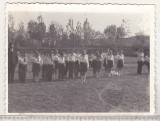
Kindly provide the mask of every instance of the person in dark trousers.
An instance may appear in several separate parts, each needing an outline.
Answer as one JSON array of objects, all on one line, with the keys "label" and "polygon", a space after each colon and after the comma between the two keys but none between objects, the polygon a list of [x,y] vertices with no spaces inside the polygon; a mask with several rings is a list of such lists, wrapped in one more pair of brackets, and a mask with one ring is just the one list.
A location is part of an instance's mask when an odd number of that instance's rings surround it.
[{"label": "person in dark trousers", "polygon": [[26,53],[21,53],[21,57],[19,57],[18,61],[19,65],[18,68],[19,80],[20,82],[25,83],[26,78],[27,66],[28,60],[25,54]]},{"label": "person in dark trousers", "polygon": [[141,49],[136,52],[137,56],[137,66],[138,64],[137,70],[137,74],[141,75],[142,71],[142,69],[144,61],[144,56],[143,49]]},{"label": "person in dark trousers", "polygon": [[69,53],[68,56],[68,61],[69,75],[69,79],[73,79],[74,72],[75,62],[75,56],[73,52],[73,51]]},{"label": "person in dark trousers", "polygon": [[18,63],[18,56],[13,44],[14,43],[10,43],[9,45],[8,52],[8,81],[9,83],[13,83],[14,81],[14,75],[16,66]]}]

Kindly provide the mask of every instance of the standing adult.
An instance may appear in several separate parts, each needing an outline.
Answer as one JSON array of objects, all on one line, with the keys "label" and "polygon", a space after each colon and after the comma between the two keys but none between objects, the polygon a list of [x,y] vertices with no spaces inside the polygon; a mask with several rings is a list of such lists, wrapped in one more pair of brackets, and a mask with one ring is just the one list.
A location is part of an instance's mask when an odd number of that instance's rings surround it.
[{"label": "standing adult", "polygon": [[18,59],[19,66],[18,67],[19,81],[23,83],[25,83],[26,78],[27,66],[28,60],[25,53],[21,53],[21,55]]},{"label": "standing adult", "polygon": [[136,52],[137,56],[137,66],[138,64],[137,70],[137,74],[141,75],[142,71],[143,64],[144,60],[144,56],[143,49],[140,49]]},{"label": "standing adult", "polygon": [[13,43],[10,43],[8,49],[8,81],[9,83],[13,83],[14,81],[14,75],[16,66],[18,62],[18,58],[17,53],[14,47]]}]

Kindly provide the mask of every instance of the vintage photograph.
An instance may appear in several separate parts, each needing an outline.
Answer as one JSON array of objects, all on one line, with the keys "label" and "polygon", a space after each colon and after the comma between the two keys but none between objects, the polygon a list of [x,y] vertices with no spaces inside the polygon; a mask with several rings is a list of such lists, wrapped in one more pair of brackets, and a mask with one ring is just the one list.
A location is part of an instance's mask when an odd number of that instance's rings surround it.
[{"label": "vintage photograph", "polygon": [[153,86],[154,82],[154,11],[154,6],[150,5],[143,5],[139,6],[133,5],[74,5],[53,4],[49,5],[33,4],[28,5],[26,4],[14,4],[10,4],[7,10],[7,20],[6,24],[7,32],[7,36],[8,66],[7,64],[8,73],[6,82],[8,86],[7,94],[8,100],[7,98],[8,113],[150,113],[153,102],[153,94],[154,90]]}]

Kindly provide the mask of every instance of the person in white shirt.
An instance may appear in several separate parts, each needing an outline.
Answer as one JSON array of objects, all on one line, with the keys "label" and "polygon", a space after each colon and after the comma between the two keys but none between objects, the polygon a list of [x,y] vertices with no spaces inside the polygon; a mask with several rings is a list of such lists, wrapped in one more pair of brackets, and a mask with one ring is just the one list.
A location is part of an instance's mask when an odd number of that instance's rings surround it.
[{"label": "person in white shirt", "polygon": [[97,56],[96,55],[92,53],[91,57],[92,61],[92,66],[93,72],[93,76],[96,77],[96,68],[97,60],[96,62]]},{"label": "person in white shirt", "polygon": [[61,53],[59,57],[59,61],[58,59],[59,64],[58,75],[59,80],[63,80],[65,75],[64,76],[65,72],[64,74],[65,70],[65,62],[64,53]]},{"label": "person in white shirt", "polygon": [[39,82],[39,75],[41,68],[41,67],[43,64],[43,62],[39,53],[40,52],[34,52],[36,53],[32,56],[31,60],[32,58],[33,67],[32,65],[33,79],[35,82]]},{"label": "person in white shirt", "polygon": [[137,63],[138,67],[137,68],[137,74],[141,75],[142,71],[142,69],[144,61],[144,56],[143,49],[140,49],[140,50],[136,52],[137,56]]},{"label": "person in white shirt", "polygon": [[88,55],[87,55],[85,50],[83,50],[82,54],[81,52],[80,60],[79,58],[80,64],[79,69],[82,81],[82,83],[86,83],[86,74],[88,67],[89,69],[89,64]]},{"label": "person in white shirt", "polygon": [[107,50],[103,56],[103,66],[105,69],[105,75],[104,73],[105,77],[107,73],[108,76],[108,66],[107,59],[108,61],[109,52],[110,50],[108,48]]},{"label": "person in white shirt", "polygon": [[58,68],[59,64],[58,62],[59,58],[59,55],[58,50],[54,50],[56,51],[52,52],[52,60],[55,66],[54,67],[53,76],[56,81],[58,78],[58,70],[59,66]]},{"label": "person in white shirt", "polygon": [[79,75],[79,69],[80,61],[79,63],[80,54],[78,50],[77,50],[75,54],[75,61],[74,74],[77,79]]},{"label": "person in white shirt", "polygon": [[18,67],[19,81],[23,83],[25,83],[26,78],[27,66],[28,60],[25,54],[26,53],[21,53],[21,56],[18,57],[18,62],[19,66]]},{"label": "person in white shirt", "polygon": [[113,51],[111,49],[107,57],[107,64],[108,76],[111,76],[111,72],[114,65],[114,60]]},{"label": "person in white shirt", "polygon": [[63,56],[64,56],[65,64],[64,79],[65,78],[69,77],[68,76],[69,67],[68,64],[68,57],[69,51],[66,51]]},{"label": "person in white shirt", "polygon": [[55,67],[54,63],[52,59],[52,57],[50,53],[51,52],[47,52],[46,59],[46,71],[47,81],[52,81],[52,79],[54,68]]},{"label": "person in white shirt", "polygon": [[68,64],[69,72],[68,70],[69,74],[69,79],[73,79],[74,74],[75,60],[75,56],[73,52],[73,50],[71,50],[71,51],[68,55]]},{"label": "person in white shirt", "polygon": [[146,65],[148,69],[148,74],[150,70],[150,59],[148,55],[146,55],[144,59],[144,65]]},{"label": "person in white shirt", "polygon": [[122,69],[124,66],[124,55],[122,50],[119,52],[118,52],[116,56],[117,60],[117,64],[118,72],[118,76],[121,76],[122,74]]}]

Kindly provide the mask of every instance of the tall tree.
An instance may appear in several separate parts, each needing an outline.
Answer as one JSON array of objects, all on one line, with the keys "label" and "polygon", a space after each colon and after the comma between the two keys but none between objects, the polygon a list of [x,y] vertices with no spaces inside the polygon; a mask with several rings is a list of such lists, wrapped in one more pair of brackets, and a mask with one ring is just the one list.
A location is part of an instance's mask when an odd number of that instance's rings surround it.
[{"label": "tall tree", "polygon": [[121,38],[125,37],[127,33],[126,32],[125,27],[124,29],[123,25],[122,23],[120,27],[118,27],[115,25],[111,25],[105,28],[104,30],[104,34],[105,34],[107,38],[111,39],[113,42],[113,46],[117,47],[119,50],[119,43]]},{"label": "tall tree", "polygon": [[14,41],[15,33],[14,24],[15,22],[13,17],[12,14],[9,14],[8,17],[8,41],[14,43],[15,39]]}]

